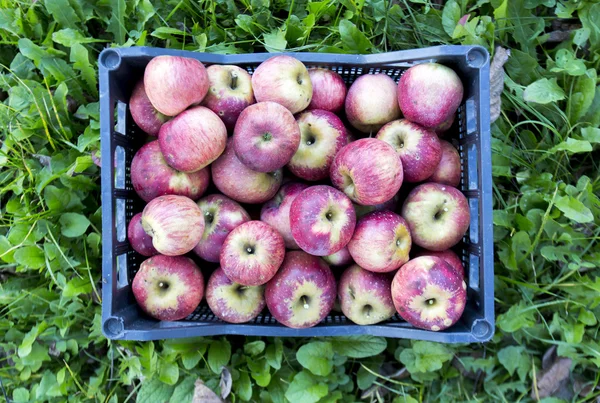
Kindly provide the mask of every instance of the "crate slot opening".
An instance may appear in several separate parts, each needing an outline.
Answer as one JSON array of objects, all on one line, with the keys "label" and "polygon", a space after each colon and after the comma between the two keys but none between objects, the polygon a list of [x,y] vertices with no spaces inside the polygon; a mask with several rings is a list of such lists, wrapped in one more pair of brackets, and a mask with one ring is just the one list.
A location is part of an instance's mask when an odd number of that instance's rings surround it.
[{"label": "crate slot opening", "polygon": [[114,165],[115,169],[114,176],[114,187],[117,189],[125,189],[126,183],[126,153],[124,148],[120,146],[116,146],[114,154]]},{"label": "crate slot opening", "polygon": [[127,263],[127,255],[128,254],[124,253],[117,256],[116,263],[117,289],[120,289],[124,287],[128,286]]},{"label": "crate slot opening", "polygon": [[479,242],[479,200],[476,198],[469,198],[470,221],[469,234],[469,239],[471,244],[478,244]]},{"label": "crate slot opening", "polygon": [[118,242],[124,242],[126,239],[126,201],[123,199],[117,199],[115,207],[116,212],[115,215],[115,227],[117,239]]},{"label": "crate slot opening", "polygon": [[479,184],[478,165],[478,149],[476,144],[470,144],[467,149],[467,169],[468,185],[467,190],[476,190],[479,188]]}]

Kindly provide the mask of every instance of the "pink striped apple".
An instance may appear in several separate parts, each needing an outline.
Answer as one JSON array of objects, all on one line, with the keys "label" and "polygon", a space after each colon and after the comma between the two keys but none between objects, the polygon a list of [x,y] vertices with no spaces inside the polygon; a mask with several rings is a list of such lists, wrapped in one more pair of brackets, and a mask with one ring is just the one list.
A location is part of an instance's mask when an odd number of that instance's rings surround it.
[{"label": "pink striped apple", "polygon": [[206,299],[210,309],[219,319],[229,323],[244,323],[256,318],[266,305],[264,297],[264,285],[258,286],[244,286],[229,279],[220,267],[213,272],[208,281],[206,288]]},{"label": "pink striped apple", "polygon": [[353,83],[348,91],[345,103],[345,107],[346,115],[350,123],[357,129],[365,133],[373,133],[380,129],[383,125],[400,117],[400,110],[398,106],[397,95],[397,85],[390,77],[385,74],[367,74],[359,77]]}]

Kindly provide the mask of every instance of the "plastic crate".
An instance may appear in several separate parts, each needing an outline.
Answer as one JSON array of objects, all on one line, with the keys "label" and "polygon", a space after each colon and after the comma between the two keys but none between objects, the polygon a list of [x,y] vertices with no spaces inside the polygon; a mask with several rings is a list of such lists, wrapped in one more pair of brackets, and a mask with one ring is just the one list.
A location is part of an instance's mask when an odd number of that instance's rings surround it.
[{"label": "plastic crate", "polygon": [[[460,187],[468,199],[471,212],[471,226],[462,241],[455,249],[463,261],[468,289],[468,302],[461,320],[449,329],[439,332],[418,329],[405,322],[397,315],[387,322],[369,326],[356,326],[342,314],[333,312],[317,326],[305,329],[291,329],[279,324],[266,310],[254,320],[245,324],[230,324],[221,321],[213,315],[204,301],[193,314],[184,320],[171,322],[159,321],[149,318],[137,307],[130,285],[137,269],[144,258],[130,248],[126,235],[126,227],[132,216],[144,207],[134,191],[130,179],[130,164],[133,156],[144,140],[128,111],[128,100],[133,87],[149,61],[158,55],[175,55],[198,59],[205,64],[236,64],[251,72],[263,61],[274,54],[222,55],[143,47],[105,49],[99,56],[102,173],[103,250],[102,287],[102,330],[109,339],[150,340],[226,334],[260,336],[330,336],[363,334],[454,343],[482,342],[490,339],[494,332],[492,188],[489,108],[489,54],[484,48],[477,46],[441,46],[427,48],[369,55],[352,55],[301,53],[291,54],[309,67],[324,67],[338,72],[349,85],[363,74],[385,73],[397,81],[404,70],[417,63],[434,61],[450,66],[460,75],[465,87],[464,101],[458,110],[457,132],[448,136],[458,141],[462,164],[462,179]],[[210,273],[203,271],[206,279]]]}]

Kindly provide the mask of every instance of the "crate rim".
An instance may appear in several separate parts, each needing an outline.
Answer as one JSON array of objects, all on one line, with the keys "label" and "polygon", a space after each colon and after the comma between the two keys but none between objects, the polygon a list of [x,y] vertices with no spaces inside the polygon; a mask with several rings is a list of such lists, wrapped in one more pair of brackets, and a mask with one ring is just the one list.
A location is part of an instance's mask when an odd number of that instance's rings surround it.
[{"label": "crate rim", "polygon": [[[113,316],[111,287],[114,268],[112,264],[114,229],[110,220],[114,211],[112,204],[114,176],[111,157],[101,160],[102,170],[111,174],[101,175],[102,227],[103,254],[102,267],[102,333],[109,339],[140,341],[215,335],[234,335],[292,337],[332,337],[355,334],[456,343],[488,342],[495,334],[494,299],[494,257],[492,236],[484,237],[481,245],[481,265],[490,272],[480,280],[480,290],[489,300],[483,308],[483,316],[474,319],[471,328],[464,331],[435,332],[409,327],[382,325],[361,326],[350,323],[328,328],[318,326],[305,329],[297,329],[257,324],[241,324],[235,325],[218,322],[201,324],[196,322],[170,322],[174,326],[166,328],[158,321],[152,329],[125,329],[123,317],[132,313],[122,309],[123,316]],[[487,79],[489,84],[489,70],[490,58],[487,49],[478,45],[442,45],[430,47],[372,54],[343,54],[304,52],[254,53],[230,55],[150,47],[105,48],[98,57],[100,89],[100,116],[107,116],[112,112],[109,95],[110,87],[109,75],[120,68],[123,59],[140,57],[151,58],[162,55],[191,57],[209,64],[255,64],[277,55],[289,55],[305,63],[372,66],[384,64],[388,67],[408,67],[419,61],[423,62],[450,57],[465,57],[466,65],[477,70],[480,82]],[[478,113],[480,144],[479,155],[481,183],[480,211],[490,213],[479,215],[480,231],[493,234],[492,207],[492,186],[491,163],[482,163],[491,160],[489,85],[482,85],[479,93],[481,100]],[[112,128],[107,119],[101,119],[100,125],[101,139],[101,155],[110,156],[113,141],[105,141],[112,135]],[[336,335],[323,335],[323,330],[336,329]],[[402,330],[402,337],[388,334],[395,329]]]}]

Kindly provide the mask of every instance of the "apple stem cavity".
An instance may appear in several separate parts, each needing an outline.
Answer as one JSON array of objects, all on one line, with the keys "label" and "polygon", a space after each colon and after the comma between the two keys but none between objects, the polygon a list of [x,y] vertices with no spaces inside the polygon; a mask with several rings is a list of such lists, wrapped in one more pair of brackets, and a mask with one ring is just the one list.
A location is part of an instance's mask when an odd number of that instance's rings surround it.
[{"label": "apple stem cavity", "polygon": [[254,247],[250,246],[246,246],[245,249],[248,254],[254,254]]},{"label": "apple stem cavity", "polygon": [[208,210],[205,214],[205,221],[210,224],[212,223],[214,219],[214,215],[210,212]]},{"label": "apple stem cavity", "polygon": [[436,301],[435,298],[430,298],[425,301],[426,304],[430,306],[434,305]]},{"label": "apple stem cavity", "polygon": [[231,72],[230,75],[231,76],[230,87],[233,91],[234,90],[237,88],[237,83],[238,77],[236,73],[235,72]]},{"label": "apple stem cavity", "polygon": [[158,285],[161,289],[165,290],[169,288],[169,284],[161,281]]},{"label": "apple stem cavity", "polygon": [[272,138],[272,134],[269,132],[265,132],[267,133],[264,133],[262,137],[265,142],[267,142],[271,140]]}]

